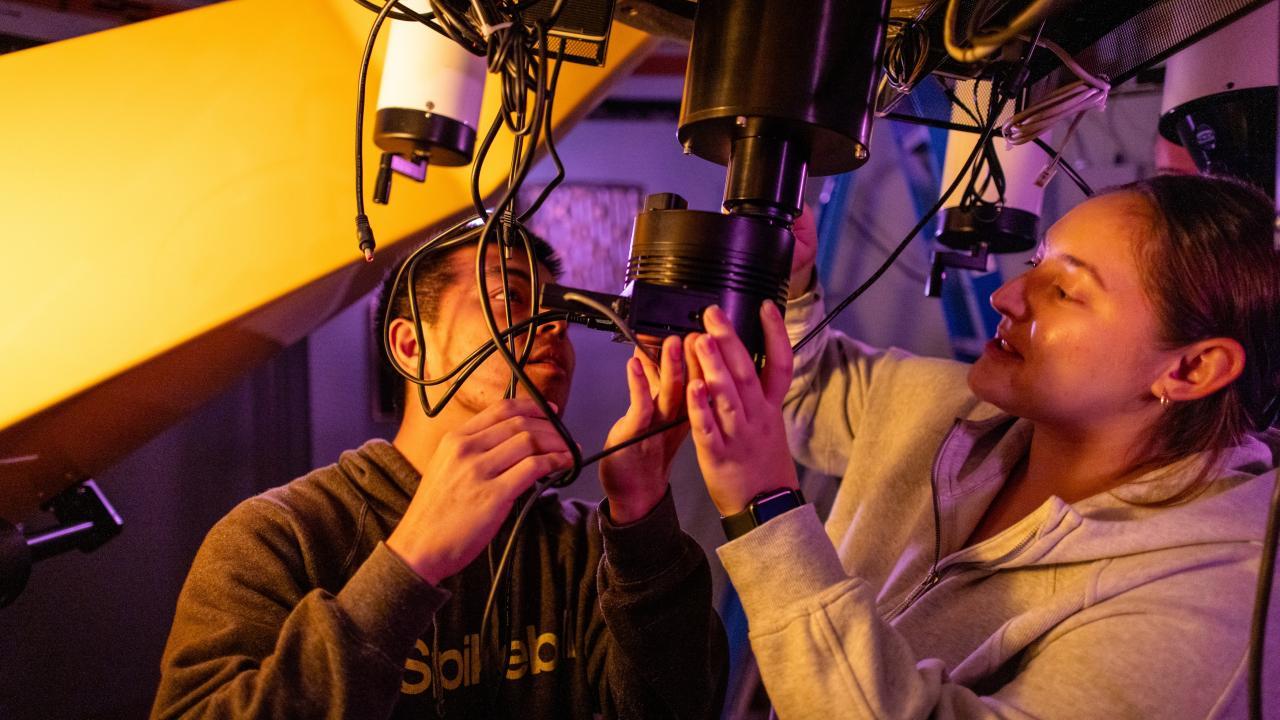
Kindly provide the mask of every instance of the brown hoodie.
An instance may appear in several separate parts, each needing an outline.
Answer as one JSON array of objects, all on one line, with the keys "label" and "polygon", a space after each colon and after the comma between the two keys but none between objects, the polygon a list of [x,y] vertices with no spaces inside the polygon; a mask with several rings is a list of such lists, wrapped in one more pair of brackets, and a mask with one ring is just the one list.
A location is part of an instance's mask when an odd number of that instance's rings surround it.
[{"label": "brown hoodie", "polygon": [[[209,532],[183,588],[163,661],[153,718],[223,717],[228,718],[592,718],[713,718],[718,716],[723,691],[726,652],[723,628],[711,606],[711,583],[705,554],[679,527],[670,494],[644,519],[626,526],[612,526],[605,512],[549,494],[540,498],[526,519],[487,640],[480,637],[480,618],[490,586],[490,556],[484,555],[436,588],[425,583],[382,544],[406,509],[420,476],[390,444],[377,439],[343,455],[338,462],[242,503]],[[509,663],[501,680],[496,675],[500,630]],[[510,517],[494,542],[496,557],[509,532]]]}]

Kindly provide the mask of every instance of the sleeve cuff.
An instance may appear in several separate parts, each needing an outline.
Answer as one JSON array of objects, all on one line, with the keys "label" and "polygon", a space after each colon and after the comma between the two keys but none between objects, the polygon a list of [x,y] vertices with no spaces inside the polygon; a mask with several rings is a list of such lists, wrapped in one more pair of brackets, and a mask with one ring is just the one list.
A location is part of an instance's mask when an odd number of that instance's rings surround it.
[{"label": "sleeve cuff", "polygon": [[786,307],[785,322],[788,333],[789,339],[793,345],[803,337],[818,324],[824,315],[825,310],[822,289],[815,279],[805,293],[796,298],[788,300]]},{"label": "sleeve cuff", "polygon": [[366,641],[397,662],[407,654],[414,641],[430,627],[436,612],[451,597],[449,592],[426,583],[380,541],[370,555],[337,595],[338,604]]},{"label": "sleeve cuff", "polygon": [[748,617],[759,624],[775,614],[785,614],[786,607],[849,579],[830,540],[823,527],[812,504],[805,504],[771,520],[740,537],[719,547],[717,553],[737,592]]},{"label": "sleeve cuff", "polygon": [[605,559],[618,580],[631,581],[650,577],[669,565],[673,558],[683,552],[681,539],[682,533],[669,486],[665,495],[644,517],[634,522],[623,525],[615,525],[610,519],[607,498],[600,503],[597,514],[600,531],[602,535]]}]

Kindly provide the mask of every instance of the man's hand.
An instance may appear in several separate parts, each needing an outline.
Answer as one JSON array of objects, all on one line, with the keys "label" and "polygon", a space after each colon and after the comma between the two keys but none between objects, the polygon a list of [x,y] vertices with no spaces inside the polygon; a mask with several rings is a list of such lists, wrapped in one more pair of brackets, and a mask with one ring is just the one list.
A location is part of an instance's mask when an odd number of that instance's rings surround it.
[{"label": "man's hand", "polygon": [[761,379],[757,377],[752,360],[724,313],[714,305],[703,314],[707,335],[691,335],[686,341],[690,380],[687,395],[690,424],[700,467],[711,497],[723,517],[742,511],[757,494],[779,488],[798,488],[798,481],[786,438],[781,406],[791,379],[793,358],[782,316],[772,301],[766,301],[760,310],[765,337],[766,362]]},{"label": "man's hand", "polygon": [[[612,454],[599,461],[599,476],[608,499],[611,519],[618,524],[633,522],[647,515],[666,493],[672,459],[689,431],[686,424],[677,427]],[[638,350],[627,363],[627,379],[630,396],[628,412],[612,427],[605,444],[611,446],[678,417],[683,409],[685,372],[683,367],[681,339],[672,335],[663,342],[660,352],[660,367]]]},{"label": "man's hand", "polygon": [[802,208],[802,213],[796,220],[793,227],[795,242],[793,251],[792,268],[788,288],[788,297],[793,300],[803,294],[809,287],[813,272],[818,248],[817,225],[816,211],[807,205]]},{"label": "man's hand", "polygon": [[442,439],[403,518],[385,543],[423,579],[434,585],[464,569],[494,537],[518,495],[540,478],[573,465],[571,456],[562,438],[531,399],[503,399],[472,417]]}]

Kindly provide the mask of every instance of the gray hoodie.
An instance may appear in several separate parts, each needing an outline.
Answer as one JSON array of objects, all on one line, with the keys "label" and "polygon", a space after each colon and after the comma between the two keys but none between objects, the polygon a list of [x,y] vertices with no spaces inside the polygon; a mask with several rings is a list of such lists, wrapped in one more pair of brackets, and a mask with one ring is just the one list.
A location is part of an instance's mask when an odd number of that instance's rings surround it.
[{"label": "gray hoodie", "polygon": [[[969,548],[962,547],[1030,441],[1030,425],[975,399],[966,387],[967,365],[870,348],[828,330],[797,355],[795,376],[784,410],[793,452],[801,463],[844,479],[825,528],[810,505],[787,513],[718,550],[749,618],[751,642],[769,695],[781,718],[1244,718],[1247,641],[1265,516],[1280,457],[1280,436],[1274,431],[1231,450],[1207,491],[1182,504],[1151,505],[1184,489],[1196,469],[1194,461],[1158,470],[1127,485],[1071,505],[1054,496],[1011,528]],[[787,324],[793,343],[822,317],[822,302],[816,291],[788,305]],[[1280,717],[1280,660],[1268,665],[1269,716]],[[1279,658],[1280,642],[1271,641],[1268,656]],[[1280,619],[1273,610],[1272,637],[1280,633]]]}]

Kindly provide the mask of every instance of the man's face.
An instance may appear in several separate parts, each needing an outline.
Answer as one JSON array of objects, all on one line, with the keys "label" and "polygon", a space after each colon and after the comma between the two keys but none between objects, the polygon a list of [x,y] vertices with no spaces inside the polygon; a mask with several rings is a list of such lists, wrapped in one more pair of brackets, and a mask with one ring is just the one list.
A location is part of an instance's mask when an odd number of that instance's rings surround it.
[{"label": "man's face", "polygon": [[[469,246],[454,251],[446,261],[453,279],[440,295],[437,321],[424,327],[427,377],[439,377],[451,371],[474,351],[492,339],[484,318],[475,279],[475,248]],[[539,326],[525,371],[534,385],[546,398],[563,409],[567,402],[576,359],[564,320]],[[515,252],[507,263],[509,305],[503,294],[499,265],[502,252],[495,246],[490,246],[487,257],[488,302],[500,329],[506,329],[508,308],[514,324],[531,317],[532,291],[527,259],[523,252]],[[451,401],[473,412],[479,412],[503,397],[512,377],[510,368],[496,351],[486,359],[462,385]],[[527,335],[523,332],[516,334],[515,355],[519,358]],[[539,276],[543,283],[553,280],[550,271],[540,263]],[[528,393],[517,384],[517,396],[527,397]],[[441,396],[438,390],[432,393],[433,402]]]}]

